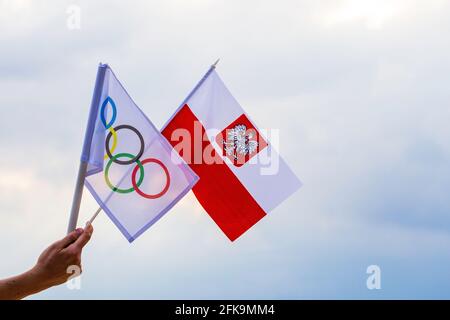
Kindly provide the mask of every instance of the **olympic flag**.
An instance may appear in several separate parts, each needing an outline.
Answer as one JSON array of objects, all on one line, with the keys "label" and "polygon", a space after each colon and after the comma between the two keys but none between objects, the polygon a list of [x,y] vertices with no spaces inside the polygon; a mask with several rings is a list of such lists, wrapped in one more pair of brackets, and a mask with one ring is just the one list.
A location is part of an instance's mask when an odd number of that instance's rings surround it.
[{"label": "olympic flag", "polygon": [[194,185],[199,178],[176,152],[172,152],[173,148],[134,102],[114,74],[108,65],[100,65],[99,70],[100,78],[98,75],[89,120],[81,161],[87,164],[84,183],[98,203],[128,240],[132,242],[159,219],[183,197]]}]

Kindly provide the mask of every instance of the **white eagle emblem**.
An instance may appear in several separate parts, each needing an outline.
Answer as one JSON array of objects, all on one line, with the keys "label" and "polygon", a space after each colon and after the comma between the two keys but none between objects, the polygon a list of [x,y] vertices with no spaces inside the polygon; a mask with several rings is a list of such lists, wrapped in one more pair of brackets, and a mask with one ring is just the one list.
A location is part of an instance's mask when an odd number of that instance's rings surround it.
[{"label": "white eagle emblem", "polygon": [[227,139],[223,142],[225,151],[228,156],[233,156],[236,161],[239,156],[245,156],[250,155],[257,150],[258,142],[251,139],[255,138],[255,134],[250,129],[247,133],[247,128],[244,124],[240,124],[232,128],[227,130]]}]

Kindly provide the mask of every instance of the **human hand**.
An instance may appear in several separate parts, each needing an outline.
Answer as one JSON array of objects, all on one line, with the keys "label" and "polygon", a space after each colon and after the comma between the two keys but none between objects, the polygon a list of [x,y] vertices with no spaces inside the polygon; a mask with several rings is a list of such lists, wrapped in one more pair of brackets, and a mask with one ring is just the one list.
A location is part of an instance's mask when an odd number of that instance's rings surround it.
[{"label": "human hand", "polygon": [[85,229],[79,228],[71,232],[67,236],[51,245],[40,255],[36,264],[30,271],[37,279],[40,283],[49,287],[61,284],[67,281],[71,274],[67,272],[69,266],[78,266],[81,274],[81,256],[83,247],[88,243],[93,232],[93,228],[91,224],[88,224]]},{"label": "human hand", "polygon": [[81,274],[81,256],[83,247],[88,243],[93,232],[93,228],[91,224],[87,224],[84,229],[79,228],[72,232],[62,239],[52,244],[40,255],[36,264],[32,269],[20,275],[8,279],[0,280],[0,300],[5,299],[21,299],[29,295],[66,282],[71,275],[68,271],[68,267],[73,266],[78,266]]}]

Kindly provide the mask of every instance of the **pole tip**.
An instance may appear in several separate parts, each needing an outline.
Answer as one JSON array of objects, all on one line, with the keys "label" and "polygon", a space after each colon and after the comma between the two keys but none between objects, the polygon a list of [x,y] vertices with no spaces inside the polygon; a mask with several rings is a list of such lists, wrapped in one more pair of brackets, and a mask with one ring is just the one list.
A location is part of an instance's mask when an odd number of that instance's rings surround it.
[{"label": "pole tip", "polygon": [[220,58],[218,58],[214,63],[212,66],[214,69],[216,66],[220,60]]}]

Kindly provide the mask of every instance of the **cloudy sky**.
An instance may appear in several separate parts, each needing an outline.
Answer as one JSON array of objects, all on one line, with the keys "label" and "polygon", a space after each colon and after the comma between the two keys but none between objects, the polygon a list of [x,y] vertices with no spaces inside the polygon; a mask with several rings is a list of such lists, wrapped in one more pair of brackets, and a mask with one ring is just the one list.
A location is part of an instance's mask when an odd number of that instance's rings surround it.
[{"label": "cloudy sky", "polygon": [[[231,244],[190,194],[131,246],[103,213],[94,223],[95,233],[83,256],[84,271],[80,290],[69,290],[64,285],[34,296],[43,299],[133,298],[138,299],[187,298],[338,298],[450,298],[450,141],[450,1],[440,0],[417,0],[203,1],[74,1],[0,0],[0,142],[2,153],[0,160],[0,278],[16,274],[32,266],[42,249],[65,233],[84,131],[98,63],[109,62],[136,102],[160,128],[216,58],[222,58],[217,70],[226,84],[260,128],[280,128],[280,152],[305,185],[240,239]],[[367,290],[367,266],[378,265],[381,269],[381,290]],[[87,191],[83,199],[80,222],[86,221],[98,207]],[[80,10],[80,28],[73,29],[73,9]]]}]

